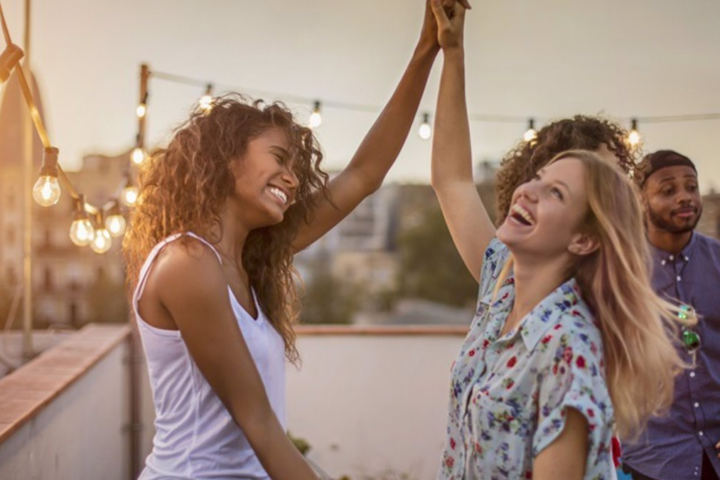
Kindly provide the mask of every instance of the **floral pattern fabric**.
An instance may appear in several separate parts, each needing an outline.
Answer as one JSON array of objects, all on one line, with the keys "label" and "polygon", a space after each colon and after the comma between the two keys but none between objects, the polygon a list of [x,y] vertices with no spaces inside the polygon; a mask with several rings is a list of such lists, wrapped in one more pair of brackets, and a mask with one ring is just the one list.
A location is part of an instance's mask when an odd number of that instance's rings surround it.
[{"label": "floral pattern fabric", "polygon": [[511,272],[495,294],[501,270],[509,258],[509,250],[499,240],[493,239],[486,250],[481,275],[477,312],[459,355],[453,364],[446,440],[438,480],[511,480],[532,478],[533,459],[557,438],[563,429],[567,408],[573,408],[583,414],[589,425],[589,450],[584,479],[589,480],[607,480],[616,478],[612,457],[613,411],[604,376],[601,335],[574,279],[561,285],[532,310],[515,329],[500,337],[501,332],[514,300],[514,279]]}]

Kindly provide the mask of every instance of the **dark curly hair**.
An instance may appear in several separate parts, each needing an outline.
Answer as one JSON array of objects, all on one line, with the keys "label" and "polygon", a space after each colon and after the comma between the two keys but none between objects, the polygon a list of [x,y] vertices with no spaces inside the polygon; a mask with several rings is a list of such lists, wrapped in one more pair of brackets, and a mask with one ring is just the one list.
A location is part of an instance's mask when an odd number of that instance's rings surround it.
[{"label": "dark curly hair", "polygon": [[635,153],[626,142],[627,132],[617,124],[601,117],[578,115],[573,117],[553,122],[539,130],[536,139],[530,142],[521,141],[516,147],[509,151],[503,159],[495,180],[495,188],[497,199],[498,225],[504,222],[510,207],[512,196],[516,188],[529,180],[556,155],[564,151],[578,149],[595,151],[603,144],[618,157],[620,168],[629,174],[633,173],[636,159]]},{"label": "dark curly hair", "polygon": [[245,242],[242,260],[263,311],[284,340],[286,357],[294,363],[298,358],[292,324],[299,314],[300,306],[296,289],[296,272],[292,263],[292,243],[301,225],[312,220],[317,203],[316,191],[328,198],[328,175],[319,168],[323,155],[311,130],[296,123],[290,110],[281,103],[266,104],[262,100],[250,101],[237,94],[228,94],[216,99],[209,113],[197,108],[186,122],[177,128],[167,147],[155,150],[142,166],[140,174],[140,191],[138,204],[131,215],[131,226],[123,241],[123,251],[127,264],[129,293],[134,290],[141,267],[153,246],[172,234],[192,231],[214,243],[222,238],[221,210],[236,184],[230,163],[243,157],[250,141],[272,128],[280,128],[288,136],[290,154],[295,158],[294,170],[299,182],[294,204],[288,209],[281,223],[252,231]]}]

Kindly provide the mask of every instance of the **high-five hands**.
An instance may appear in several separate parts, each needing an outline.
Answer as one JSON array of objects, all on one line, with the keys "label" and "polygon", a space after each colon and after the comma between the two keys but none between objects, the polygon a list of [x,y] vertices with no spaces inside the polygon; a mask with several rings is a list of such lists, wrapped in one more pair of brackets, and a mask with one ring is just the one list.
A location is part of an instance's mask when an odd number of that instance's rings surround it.
[{"label": "high-five hands", "polygon": [[438,45],[444,50],[463,47],[463,39],[465,12],[471,7],[467,0],[448,1],[438,0],[429,0],[430,5],[436,22]]}]

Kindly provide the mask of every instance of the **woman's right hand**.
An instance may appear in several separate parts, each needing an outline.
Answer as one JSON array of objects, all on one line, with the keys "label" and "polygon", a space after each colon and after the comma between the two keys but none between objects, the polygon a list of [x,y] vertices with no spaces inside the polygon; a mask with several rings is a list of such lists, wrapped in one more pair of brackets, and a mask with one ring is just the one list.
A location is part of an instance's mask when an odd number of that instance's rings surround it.
[{"label": "woman's right hand", "polygon": [[466,9],[465,5],[470,5],[466,2],[457,1],[446,7],[443,4],[442,0],[431,0],[431,7],[437,24],[438,36],[438,42],[441,48],[445,51],[452,49],[463,47],[464,22]]}]

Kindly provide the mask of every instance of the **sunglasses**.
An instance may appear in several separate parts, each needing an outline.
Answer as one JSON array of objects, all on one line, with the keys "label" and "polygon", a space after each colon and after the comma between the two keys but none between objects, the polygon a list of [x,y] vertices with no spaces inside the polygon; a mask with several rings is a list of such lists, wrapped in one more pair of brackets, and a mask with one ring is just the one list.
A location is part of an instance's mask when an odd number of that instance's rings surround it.
[{"label": "sunglasses", "polygon": [[[700,349],[701,343],[701,338],[699,334],[685,325],[682,329],[682,344],[687,353],[694,355]],[[681,320],[687,320],[693,318],[697,319],[697,315],[695,311],[690,305],[682,304],[679,308],[677,316]]]}]

